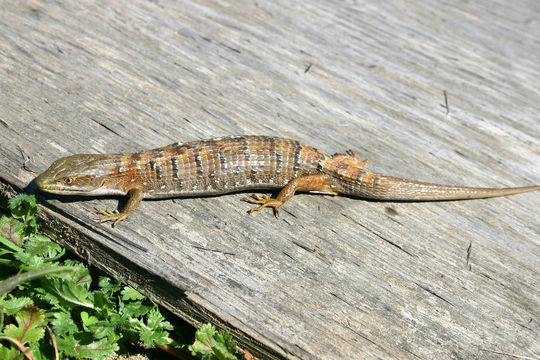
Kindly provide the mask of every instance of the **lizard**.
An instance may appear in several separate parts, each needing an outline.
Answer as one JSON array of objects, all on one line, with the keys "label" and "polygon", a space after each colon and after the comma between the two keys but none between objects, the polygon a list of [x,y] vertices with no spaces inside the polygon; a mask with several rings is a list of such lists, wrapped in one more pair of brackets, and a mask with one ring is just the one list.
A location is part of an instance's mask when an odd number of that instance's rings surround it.
[{"label": "lizard", "polygon": [[371,199],[393,201],[432,201],[489,198],[539,190],[540,186],[497,188],[488,188],[446,185],[410,180],[378,174],[364,168],[368,160],[362,160],[352,151],[330,155],[313,147],[288,138],[264,136],[239,135],[185,143],[177,143],[156,149],[124,154],[81,154],[60,158],[35,179],[37,187],[43,191],[58,194],[98,196],[103,195],[128,195],[128,201],[122,210],[101,210],[97,212],[105,217],[98,222],[112,221],[114,226],[129,217],[137,208],[144,198],[168,198],[172,197],[214,195],[254,189],[266,190],[281,189],[276,197],[254,195],[241,199],[257,206],[250,209],[249,214],[267,207],[273,208],[275,216],[279,217],[279,208],[298,191],[302,191],[336,195],[340,194]]}]

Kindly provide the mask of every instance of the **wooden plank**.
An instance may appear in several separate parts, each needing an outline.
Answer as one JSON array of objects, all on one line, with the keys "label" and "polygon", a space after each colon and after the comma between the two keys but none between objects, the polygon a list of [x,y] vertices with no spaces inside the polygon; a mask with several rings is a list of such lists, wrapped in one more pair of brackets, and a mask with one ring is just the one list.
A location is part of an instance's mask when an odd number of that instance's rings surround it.
[{"label": "wooden plank", "polygon": [[[308,0],[304,2],[132,1],[123,3],[107,0],[100,2],[5,2],[0,10],[0,175],[4,197],[10,188],[21,189],[56,158],[75,153],[128,152],[172,143],[232,134],[261,134],[291,137],[333,153],[351,148],[372,161],[371,170],[421,180],[479,186],[516,186],[540,183],[540,138],[538,122],[540,84],[538,6],[536,1],[415,2],[359,3]],[[497,199],[438,203],[384,203],[337,197],[300,195],[285,206],[278,221],[269,212],[250,217],[240,195],[145,202],[131,218],[116,229],[94,223],[96,209],[116,207],[116,200],[40,197],[44,227],[61,242],[96,265],[116,274],[194,324],[209,320],[232,332],[238,342],[264,358],[464,358],[539,357],[539,193]]]}]

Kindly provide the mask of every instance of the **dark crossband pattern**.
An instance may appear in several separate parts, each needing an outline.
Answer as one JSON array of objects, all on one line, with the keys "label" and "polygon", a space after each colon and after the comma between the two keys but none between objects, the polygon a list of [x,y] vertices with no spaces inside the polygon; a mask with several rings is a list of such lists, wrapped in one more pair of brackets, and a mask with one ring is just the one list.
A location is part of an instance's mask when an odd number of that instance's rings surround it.
[{"label": "dark crossband pattern", "polygon": [[[164,197],[182,195],[215,194],[253,188],[277,188],[282,187],[295,177],[318,173],[323,165],[321,161],[327,159],[328,155],[294,140],[261,136],[237,136],[231,137],[177,144],[133,154],[126,154],[120,163],[129,171],[130,182],[136,182],[144,185],[147,197]],[[116,170],[120,172],[120,167]]]}]

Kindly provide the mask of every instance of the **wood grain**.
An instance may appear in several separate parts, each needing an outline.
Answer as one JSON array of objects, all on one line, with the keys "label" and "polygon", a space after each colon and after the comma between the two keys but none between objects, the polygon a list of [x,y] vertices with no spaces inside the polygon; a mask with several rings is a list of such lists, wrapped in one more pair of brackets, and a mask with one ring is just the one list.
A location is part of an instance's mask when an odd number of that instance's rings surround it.
[{"label": "wood grain", "polygon": [[[540,184],[540,81],[538,3],[534,1],[431,2],[426,0],[385,2],[351,1],[147,1],[103,2],[4,1],[0,9],[0,173],[3,198],[15,190],[36,191],[29,183],[56,158],[77,153],[129,152],[185,141],[235,134],[277,135],[293,138],[331,153],[353,148],[360,157],[371,158],[370,169],[381,173],[426,181],[488,187]],[[270,212],[249,216],[240,195],[144,202],[135,215],[115,229],[94,223],[96,209],[115,208],[115,199],[55,198],[38,193],[42,208],[42,226],[53,237],[96,265],[113,273],[196,325],[208,320],[231,332],[241,345],[263,358],[318,359],[353,358],[539,358],[540,252],[539,193],[488,200],[434,203],[385,203],[341,197],[299,195],[282,208],[282,219],[276,220]]]}]

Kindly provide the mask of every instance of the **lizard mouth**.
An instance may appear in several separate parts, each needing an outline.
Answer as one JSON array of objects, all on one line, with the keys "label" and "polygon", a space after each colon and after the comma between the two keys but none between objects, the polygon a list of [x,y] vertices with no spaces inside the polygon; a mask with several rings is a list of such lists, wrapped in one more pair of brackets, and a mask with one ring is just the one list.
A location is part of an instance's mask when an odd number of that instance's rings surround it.
[{"label": "lizard mouth", "polygon": [[46,190],[47,185],[45,181],[45,180],[42,175],[39,175],[35,180],[35,182],[38,188],[42,190]]},{"label": "lizard mouth", "polygon": [[55,182],[51,181],[51,179],[47,177],[45,173],[44,173],[40,175],[35,179],[35,183],[40,190],[48,192],[60,192],[61,189],[57,186],[56,186]]}]

